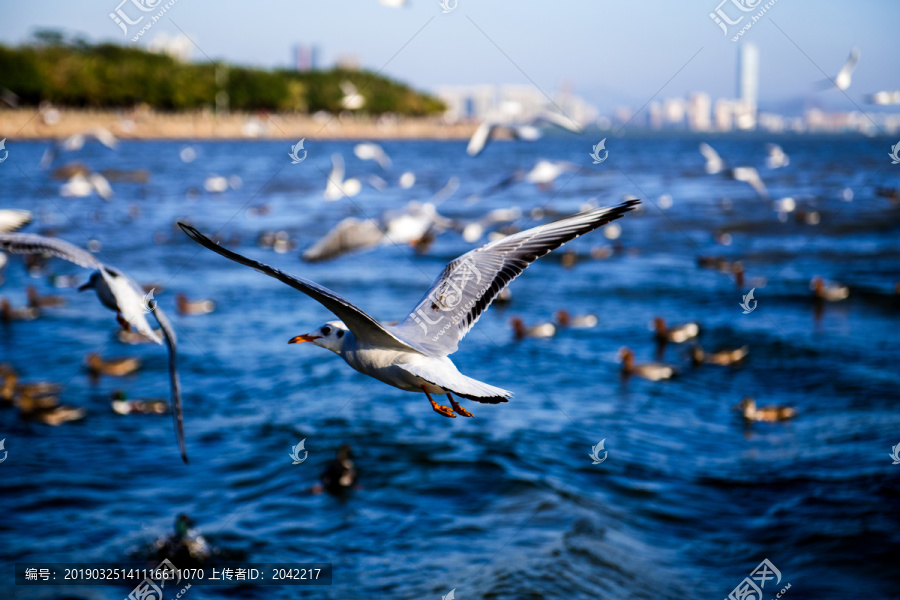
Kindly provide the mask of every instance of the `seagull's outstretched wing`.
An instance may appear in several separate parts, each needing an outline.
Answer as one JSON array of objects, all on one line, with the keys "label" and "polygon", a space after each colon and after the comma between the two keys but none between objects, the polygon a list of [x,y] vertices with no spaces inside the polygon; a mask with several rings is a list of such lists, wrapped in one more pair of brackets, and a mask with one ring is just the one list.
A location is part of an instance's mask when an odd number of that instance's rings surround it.
[{"label": "seagull's outstretched wing", "polygon": [[0,209],[0,233],[7,233],[15,231],[30,223],[32,219],[32,213],[26,210],[10,209]]},{"label": "seagull's outstretched wing", "polygon": [[188,464],[184,435],[183,416],[180,381],[177,369],[177,339],[169,321],[161,309],[157,305],[152,312],[161,328],[168,351],[168,364],[170,380],[170,389],[176,440],[184,463]]},{"label": "seagull's outstretched wing", "polygon": [[398,338],[370,316],[332,291],[311,281],[290,275],[263,263],[256,261],[224,248],[215,243],[193,227],[179,222],[178,224],[190,238],[205,247],[231,260],[254,269],[278,280],[292,287],[314,299],[338,317],[360,341],[385,348],[421,352],[419,348]]},{"label": "seagull's outstretched wing", "polygon": [[0,249],[13,254],[42,254],[51,255],[73,263],[85,268],[99,270],[103,264],[87,251],[74,245],[59,239],[46,237],[40,235],[23,233],[17,234],[0,234]]},{"label": "seagull's outstretched wing", "polygon": [[466,151],[469,155],[474,157],[481,153],[488,143],[495,128],[496,124],[490,121],[483,121],[475,131],[469,141]]},{"label": "seagull's outstretched wing", "polygon": [[390,330],[404,340],[434,356],[446,356],[456,351],[459,343],[499,293],[534,261],[573,239],[621,217],[639,204],[640,200],[630,200],[617,207],[596,209],[543,225],[500,239],[465,254],[448,264],[427,293],[404,320]]}]

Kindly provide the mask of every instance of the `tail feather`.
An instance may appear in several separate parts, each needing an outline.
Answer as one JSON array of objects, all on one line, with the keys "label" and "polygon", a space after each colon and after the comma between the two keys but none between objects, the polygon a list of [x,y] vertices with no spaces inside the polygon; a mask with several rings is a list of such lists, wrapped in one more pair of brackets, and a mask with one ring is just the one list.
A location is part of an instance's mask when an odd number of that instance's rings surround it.
[{"label": "tail feather", "polygon": [[457,371],[451,374],[433,372],[421,365],[403,364],[397,366],[431,384],[442,388],[460,397],[475,401],[480,403],[495,404],[507,402],[513,396],[512,392],[487,384],[461,374]]}]

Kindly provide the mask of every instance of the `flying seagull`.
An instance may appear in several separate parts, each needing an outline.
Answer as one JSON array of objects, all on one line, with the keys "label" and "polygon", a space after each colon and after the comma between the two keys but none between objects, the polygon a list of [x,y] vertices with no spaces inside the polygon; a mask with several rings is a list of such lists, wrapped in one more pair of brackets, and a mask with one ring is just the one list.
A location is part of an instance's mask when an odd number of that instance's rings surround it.
[{"label": "flying seagull", "polygon": [[503,131],[515,138],[531,142],[535,141],[541,137],[540,125],[547,124],[576,133],[582,133],[581,125],[561,113],[545,110],[528,119],[523,119],[518,113],[522,110],[517,104],[512,102],[510,106],[498,114],[488,118],[480,124],[471,137],[466,150],[467,154],[474,157],[480,154],[498,131]]},{"label": "flying seagull", "polygon": [[[446,417],[473,416],[453,399],[452,394],[482,403],[494,404],[508,401],[512,393],[461,374],[447,356],[458,350],[458,344],[501,291],[531,263],[567,242],[621,217],[639,204],[639,200],[630,200],[616,207],[598,208],[505,237],[466,253],[448,264],[429,290],[403,321],[393,326],[382,324],[337,294],[311,281],[294,276],[221,247],[192,227],[182,223],[178,224],[194,241],[227,258],[277,279],[316,300],[341,320],[326,323],[313,332],[292,338],[289,343],[309,342],[337,353],[355,370],[402,390],[425,393],[435,411]],[[445,394],[453,408],[446,407],[434,401],[431,394]]]},{"label": "flying seagull", "polygon": [[821,83],[822,87],[835,87],[841,91],[845,91],[850,87],[852,79],[852,75],[856,68],[860,57],[860,50],[855,47],[851,49],[850,54],[847,60],[833,80],[829,79]]},{"label": "flying seagull", "polygon": [[[32,254],[51,255],[95,271],[86,284],[80,287],[79,291],[93,289],[102,304],[117,313],[117,320],[123,327],[132,326],[139,332],[156,343],[167,345],[169,358],[169,371],[176,439],[183,461],[188,463],[184,439],[180,383],[177,371],[177,340],[170,323],[160,308],[156,305],[146,306],[144,292],[132,279],[122,272],[99,261],[89,252],[62,240],[34,234],[19,233],[15,234],[0,234],[0,250],[15,254]],[[145,316],[145,312],[152,312],[162,331],[162,336],[151,328]]]}]

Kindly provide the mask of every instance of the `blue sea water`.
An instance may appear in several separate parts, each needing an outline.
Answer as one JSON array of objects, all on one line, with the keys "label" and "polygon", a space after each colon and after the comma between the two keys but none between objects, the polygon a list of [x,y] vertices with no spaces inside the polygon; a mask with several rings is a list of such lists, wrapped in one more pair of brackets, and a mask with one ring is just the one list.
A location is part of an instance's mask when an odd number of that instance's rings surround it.
[{"label": "blue sea water", "polygon": [[[99,257],[151,286],[178,331],[189,466],[179,460],[169,416],[121,416],[110,410],[109,393],[120,388],[133,397],[168,397],[165,348],[116,342],[114,316],[91,295],[52,288],[45,274],[28,276],[19,257],[10,257],[0,294],[22,306],[27,285],[66,296],[67,306],[45,310],[40,319],[0,326],[0,362],[11,363],[25,380],[63,383],[62,403],[87,408],[86,419],[55,428],[22,420],[13,408],[0,409],[0,433],[9,456],[0,465],[0,596],[12,598],[123,599],[130,586],[13,586],[15,562],[155,562],[149,546],[171,531],[176,514],[188,513],[211,544],[255,563],[330,562],[335,568],[329,587],[192,586],[192,598],[439,598],[455,589],[456,598],[724,598],[766,558],[781,572],[763,591],[768,599],[790,583],[784,598],[898,598],[900,526],[900,469],[888,455],[900,441],[898,397],[900,209],[875,193],[877,186],[897,186],[900,171],[886,156],[892,141],[866,138],[781,138],[791,165],[772,171],[764,164],[766,138],[708,140],[730,164],[757,166],[774,199],[791,196],[814,224],[778,216],[747,184],[705,173],[696,138],[609,138],[609,160],[594,166],[588,154],[595,140],[562,136],[535,143],[495,143],[475,160],[464,155],[465,142],[383,142],[394,163],[388,173],[353,157],[351,142],[307,142],[308,159],[292,166],[285,141],[123,142],[115,153],[94,143],[62,159],[82,161],[93,169],[148,169],[149,183],[112,183],[115,198],[63,198],[49,171],[37,167],[47,143],[7,143],[10,158],[0,166],[0,208],[32,209],[36,218],[25,230],[55,235],[82,246],[96,239]],[[492,208],[519,206],[527,214],[517,225],[529,228],[531,208],[558,215],[576,212],[588,201],[609,206],[632,194],[644,200],[643,211],[625,216],[612,257],[593,261],[590,249],[612,243],[599,230],[564,247],[578,252],[574,266],[563,266],[559,251],[537,262],[512,284],[512,303],[487,311],[453,357],[462,373],[516,393],[507,405],[464,403],[477,417],[446,419],[434,413],[423,395],[403,392],[362,376],[324,349],[286,343],[333,318],[322,306],[277,281],[224,259],[189,240],[173,223],[186,219],[239,252],[321,283],[387,322],[403,318],[447,262],[471,247],[457,233],[445,232],[424,255],[397,244],[312,265],[298,255],[345,216],[370,217],[430,197],[455,175],[462,187],[437,208],[448,219],[476,219]],[[628,345],[642,362],[656,356],[649,320],[701,321],[704,348],[749,346],[749,358],[738,367],[690,367],[684,344],[666,347],[664,359],[682,368],[673,381],[653,382],[620,377],[617,350]],[[343,442],[353,445],[361,485],[343,499],[308,492]],[[552,340],[514,341],[508,320],[546,321],[560,308],[599,316],[595,329],[563,330]],[[578,164],[548,191],[522,182],[474,203],[469,197],[544,157]],[[345,155],[348,176],[380,175],[392,185],[384,193],[367,186],[354,198],[326,203],[321,196],[334,152]],[[86,353],[140,356],[144,368],[130,378],[90,380],[82,365]],[[790,422],[746,426],[732,407],[744,397],[796,407],[798,416]],[[808,285],[815,274],[850,285],[850,299],[816,309]],[[701,254],[743,261],[748,283],[696,264]],[[178,316],[173,303],[177,292],[217,303],[209,315]],[[282,255],[256,245],[265,230],[286,230],[298,247]],[[241,177],[241,187],[216,195],[202,190],[211,174]],[[308,460],[293,466],[290,448],[305,438]],[[738,303],[753,286],[758,307],[745,316]],[[603,439],[608,458],[596,466],[587,455]],[[409,190],[395,184],[407,169],[418,177]],[[57,260],[49,272],[87,274]],[[190,164],[178,158],[188,144],[198,155]],[[671,208],[657,207],[662,194],[671,194]]]}]

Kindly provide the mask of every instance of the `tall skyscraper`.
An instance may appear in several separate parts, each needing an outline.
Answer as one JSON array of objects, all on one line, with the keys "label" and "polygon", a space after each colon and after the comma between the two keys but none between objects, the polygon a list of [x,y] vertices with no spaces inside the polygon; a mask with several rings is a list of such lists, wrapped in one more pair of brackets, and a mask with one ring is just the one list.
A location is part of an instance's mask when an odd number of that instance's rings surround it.
[{"label": "tall skyscraper", "polygon": [[745,42],[738,47],[737,92],[738,98],[744,103],[746,108],[755,114],[757,109],[759,86],[759,49],[754,43]]}]

